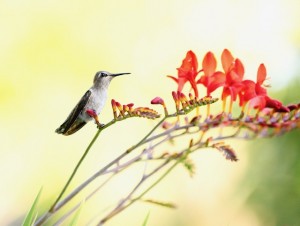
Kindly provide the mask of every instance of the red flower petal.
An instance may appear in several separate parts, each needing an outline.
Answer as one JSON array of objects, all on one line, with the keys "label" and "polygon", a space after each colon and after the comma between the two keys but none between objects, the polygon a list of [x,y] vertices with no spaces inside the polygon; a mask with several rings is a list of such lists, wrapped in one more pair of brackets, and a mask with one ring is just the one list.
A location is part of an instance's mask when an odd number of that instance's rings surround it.
[{"label": "red flower petal", "polygon": [[234,59],[232,55],[229,50],[225,49],[223,50],[225,51],[223,51],[221,56],[222,66],[224,70],[225,73],[227,73],[232,65],[234,61]]},{"label": "red flower petal", "polygon": [[266,69],[264,65],[265,64],[260,64],[260,65],[257,72],[257,84],[262,85],[266,78],[267,74]]},{"label": "red flower petal", "polygon": [[227,97],[227,96],[231,95],[231,91],[230,91],[229,87],[224,87],[222,94],[221,100],[222,98],[223,102]]},{"label": "red flower petal", "polygon": [[209,77],[205,75],[202,75],[198,81],[197,80],[197,84],[203,84],[206,88],[208,84],[208,81]]},{"label": "red flower petal", "polygon": [[187,71],[191,70],[195,72],[196,72],[198,67],[198,63],[197,58],[193,51],[189,50],[191,51],[188,51],[185,58],[182,62],[182,64],[180,68]]},{"label": "red flower petal", "polygon": [[218,88],[224,85],[225,83],[225,74],[221,72],[216,72],[211,76],[209,77],[210,81],[207,88],[207,94],[208,96],[214,91]]},{"label": "red flower petal", "polygon": [[213,53],[212,52],[208,52],[205,56],[202,63],[202,67],[205,75],[208,76],[210,76],[215,72],[217,64],[216,60]]},{"label": "red flower petal", "polygon": [[178,79],[170,75],[167,76],[167,77],[172,79],[177,83],[178,83]]},{"label": "red flower petal", "polygon": [[239,76],[239,80],[237,81],[242,81],[244,74],[244,67],[242,63],[239,59],[236,59],[235,62],[234,67],[233,69],[238,76]]},{"label": "red flower petal", "polygon": [[242,82],[244,85],[243,93],[244,91],[243,97],[243,101],[248,102],[248,101],[258,95],[256,94],[255,90],[255,87],[256,85],[253,81],[249,80],[245,80]]},{"label": "red flower petal", "polygon": [[257,95],[267,96],[267,90],[265,88],[261,87],[261,85],[257,83],[256,83],[255,87],[255,91]]},{"label": "red flower petal", "polygon": [[198,89],[195,81],[193,80],[191,81],[190,82],[190,83],[192,87],[192,88],[194,91],[196,97],[198,97]]},{"label": "red flower petal", "polygon": [[266,107],[266,98],[263,96],[257,96],[253,98],[249,101],[249,107],[252,108],[258,109],[261,110]]},{"label": "red flower petal", "polygon": [[174,80],[178,85],[178,91],[182,91],[183,88],[186,82],[190,82],[191,85],[195,93],[195,95],[198,95],[198,92],[196,84],[196,77],[198,73],[198,64],[196,56],[192,51],[188,51],[185,58],[183,59],[182,64],[180,68],[177,68],[178,74],[178,78],[172,77],[174,76],[167,76],[170,78]]},{"label": "red flower petal", "polygon": [[238,93],[239,93],[242,88],[243,87],[238,86],[234,87],[236,86],[231,86],[230,88],[229,86],[230,92],[230,93],[232,101],[236,101]]}]

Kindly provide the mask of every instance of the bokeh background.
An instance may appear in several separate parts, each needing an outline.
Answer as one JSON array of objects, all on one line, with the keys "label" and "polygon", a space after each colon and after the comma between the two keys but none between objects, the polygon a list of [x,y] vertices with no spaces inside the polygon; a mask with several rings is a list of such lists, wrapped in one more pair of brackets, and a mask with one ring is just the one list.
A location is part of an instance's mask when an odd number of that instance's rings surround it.
[{"label": "bokeh background", "polygon": [[[39,206],[41,212],[47,208],[61,189],[96,130],[95,125],[90,123],[77,133],[69,137],[59,136],[53,132],[63,121],[82,95],[91,84],[95,71],[104,70],[115,72],[132,72],[131,76],[124,76],[114,80],[110,86],[109,97],[124,103],[134,102],[136,106],[148,106],[152,97],[159,96],[171,99],[170,92],[176,88],[175,84],[164,75],[175,74],[187,50],[192,49],[201,59],[207,51],[213,51],[218,58],[225,47],[244,62],[247,78],[255,79],[258,65],[262,62],[267,66],[273,97],[280,99],[285,103],[299,101],[300,50],[300,2],[296,0],[255,0],[239,1],[235,0],[143,1],[120,1],[102,0],[72,1],[0,0],[0,153],[0,225],[20,225],[40,188],[44,187]],[[176,210],[142,203],[138,203],[110,221],[107,225],[141,225],[146,215],[150,213],[148,225],[187,225],[191,226],[206,225],[258,226],[267,225],[300,225],[300,197],[299,130],[282,137],[244,142],[230,142],[240,159],[236,164],[226,161],[218,151],[206,150],[195,154],[196,175],[191,179],[185,170],[179,167],[162,183],[151,192],[148,197],[174,202],[179,206]],[[129,147],[156,123],[141,119],[131,119],[118,124],[105,131],[99,139],[72,184],[72,188],[97,169]],[[79,220],[82,225],[101,214],[104,209],[116,203],[135,183],[141,175],[143,168],[137,168],[122,177],[118,178],[94,200],[84,206]],[[110,121],[112,114],[108,103],[101,116],[103,122]]]}]

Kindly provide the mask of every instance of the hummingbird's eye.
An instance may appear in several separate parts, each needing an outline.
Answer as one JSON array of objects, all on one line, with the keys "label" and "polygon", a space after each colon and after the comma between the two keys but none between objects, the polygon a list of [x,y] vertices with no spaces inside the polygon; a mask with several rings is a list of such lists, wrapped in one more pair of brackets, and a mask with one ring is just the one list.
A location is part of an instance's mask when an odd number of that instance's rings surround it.
[{"label": "hummingbird's eye", "polygon": [[100,76],[102,77],[106,77],[108,74],[104,72],[101,72]]}]

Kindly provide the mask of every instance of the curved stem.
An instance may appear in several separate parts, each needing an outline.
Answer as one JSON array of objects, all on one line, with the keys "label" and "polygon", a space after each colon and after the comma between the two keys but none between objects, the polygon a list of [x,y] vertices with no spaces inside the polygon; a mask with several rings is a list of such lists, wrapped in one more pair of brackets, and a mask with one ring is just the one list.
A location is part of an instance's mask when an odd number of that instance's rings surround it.
[{"label": "curved stem", "polygon": [[78,162],[64,187],[55,201],[51,206],[47,213],[44,215],[39,219],[37,221],[35,224],[36,226],[41,225],[48,219],[48,216],[56,211],[55,207],[62,197],[69,186],[74,177],[83,161],[89,152],[91,148],[97,139],[101,132],[101,131],[115,123],[115,120],[113,120],[111,121],[102,127],[98,129],[98,130],[89,144],[84,153]]},{"label": "curved stem", "polygon": [[99,129],[90,143],[86,149],[84,153],[74,169],[66,184],[65,185],[60,194],[49,210],[41,217],[36,221],[35,226],[39,226],[43,224],[49,217],[63,206],[83,189],[97,177],[107,170],[108,168],[117,163],[123,158],[130,153],[135,149],[141,145],[142,145],[145,140],[161,125],[168,116],[166,116],[160,120],[156,125],[155,127],[151,129],[149,133],[144,137],[135,145],[128,149],[117,158],[108,164],[83,183],[80,185],[75,189],[66,197],[60,202],[59,202],[75,175],[78,169],[83,161],[87,155],[89,151],[97,139],[100,134],[101,131],[108,127],[116,122],[116,120],[113,120],[105,125]]},{"label": "curved stem", "polygon": [[49,210],[49,212],[52,212],[54,209],[56,205],[63,195],[71,182],[80,166],[87,155],[89,151],[97,139],[101,131],[102,130],[98,130],[97,132],[88,146],[73,171],[67,182],[63,188],[61,192],[57,198],[55,202],[54,202]]}]

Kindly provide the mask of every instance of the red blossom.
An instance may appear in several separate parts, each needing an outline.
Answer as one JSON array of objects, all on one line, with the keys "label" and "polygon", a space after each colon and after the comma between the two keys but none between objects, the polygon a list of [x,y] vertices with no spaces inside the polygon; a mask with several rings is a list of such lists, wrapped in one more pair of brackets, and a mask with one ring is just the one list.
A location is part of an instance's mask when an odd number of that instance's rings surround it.
[{"label": "red blossom", "polygon": [[[189,105],[192,105],[197,102],[198,98],[198,93],[197,84],[201,84],[205,86],[207,90],[206,96],[210,96],[213,91],[220,87],[223,87],[222,95],[221,99],[223,100],[223,111],[225,110],[227,97],[230,96],[230,100],[229,113],[231,113],[233,103],[237,98],[238,95],[240,99],[240,106],[244,108],[247,103],[249,104],[249,109],[257,109],[260,111],[265,108],[269,108],[273,109],[273,112],[288,112],[299,107],[300,104],[286,107],[279,101],[271,98],[267,95],[267,91],[263,84],[266,80],[267,72],[264,64],[261,64],[258,69],[256,82],[249,80],[243,80],[244,74],[245,72],[243,64],[240,59],[234,58],[228,49],[224,49],[221,56],[221,60],[223,71],[216,71],[217,67],[217,60],[212,52],[207,52],[202,61],[202,69],[198,72],[198,64],[196,55],[191,50],[186,53],[186,57],[183,59],[182,64],[178,69],[178,77],[168,76],[178,84],[177,92],[171,92],[176,105],[176,109],[178,112],[180,103],[182,104],[183,108]],[[190,83],[196,97],[194,98],[192,94],[189,94],[189,100],[181,93],[186,82]],[[154,98],[151,103],[156,104],[163,104],[163,100],[160,98]],[[200,79],[196,80],[196,78],[199,72],[202,72]]]},{"label": "red blossom", "polygon": [[227,49],[225,49],[222,54],[221,58],[222,60],[222,64],[225,74],[226,78],[225,83],[223,90],[222,96],[222,100],[225,100],[227,96],[231,96],[232,101],[235,101],[237,97],[237,94],[241,91],[244,86],[242,82],[244,74],[244,67],[242,63],[238,58],[234,59],[231,54]]},{"label": "red blossom", "polygon": [[156,104],[163,105],[164,107],[165,103],[164,105],[164,100],[163,99],[159,97],[155,97],[155,98],[151,100],[151,104]]},{"label": "red blossom", "polygon": [[275,109],[277,111],[288,112],[289,110],[288,108],[284,107],[280,101],[273,99],[272,99],[267,95],[267,91],[266,89],[262,87],[265,80],[266,80],[267,72],[265,67],[264,64],[260,64],[260,65],[257,72],[257,79],[256,83],[250,80],[247,80],[243,81],[244,87],[241,93],[240,94],[240,105],[243,106],[248,102],[249,102],[249,107],[261,110],[266,107],[269,108]]},{"label": "red blossom", "polygon": [[134,105],[133,103],[130,103],[128,104],[127,105],[131,110]]},{"label": "red blossom", "polygon": [[232,66],[232,64],[234,61],[234,59],[231,53],[228,49],[224,49],[221,56],[222,67],[223,67],[225,73],[228,73],[230,70]]},{"label": "red blossom", "polygon": [[178,78],[176,78],[173,76],[166,76],[172,79],[178,84],[178,88],[177,90],[181,92],[186,82],[189,82],[191,85],[192,89],[193,89],[196,96],[197,98],[198,96],[198,91],[197,86],[196,77],[199,72],[198,71],[198,63],[196,55],[191,51],[191,50],[187,52],[186,56],[182,62],[182,64],[180,68],[177,68],[178,72]]},{"label": "red blossom", "polygon": [[263,84],[266,79],[267,73],[264,64],[260,64],[260,65],[257,72],[257,79],[256,84],[254,81],[250,80],[245,80],[242,82],[244,85],[243,90],[239,93],[240,101],[240,106],[244,107],[247,102],[249,102],[249,107],[251,108],[255,108],[261,110],[266,106],[266,99],[267,93],[266,89],[262,87]]},{"label": "red blossom", "polygon": [[205,56],[202,62],[202,70],[204,74],[204,75],[200,76],[202,77],[197,81],[198,85],[200,83],[204,85],[207,89],[207,96],[210,96],[211,93],[221,86],[223,86],[225,82],[225,75],[223,72],[217,71],[216,72],[217,62],[213,53],[212,52],[208,52]]},{"label": "red blossom", "polygon": [[266,96],[256,96],[254,97],[251,99],[250,98],[249,104],[249,108],[251,109],[255,109],[253,108],[261,110],[266,107]]},{"label": "red blossom", "polygon": [[[223,90],[221,99],[225,102],[227,97],[230,96],[231,98],[230,110],[231,112],[232,102],[236,100],[237,96],[244,86],[244,84],[242,83],[244,75],[244,67],[242,63],[238,58],[236,59],[235,60],[229,50],[225,49],[222,53],[221,59],[223,68],[225,73],[225,83],[223,87]],[[225,103],[224,105],[225,108]]]}]

